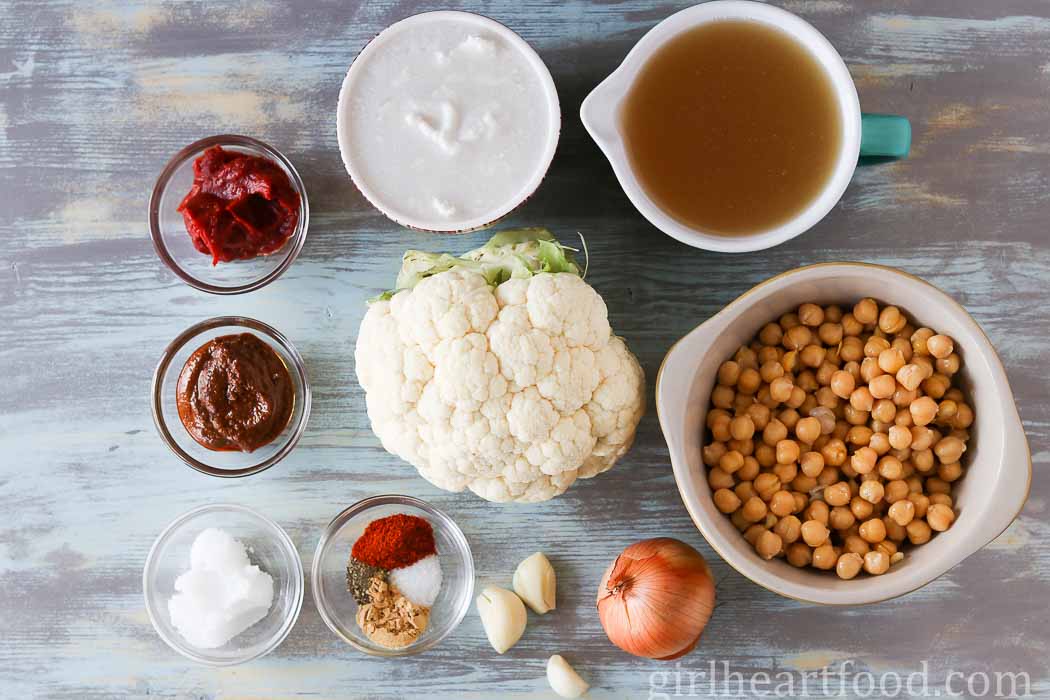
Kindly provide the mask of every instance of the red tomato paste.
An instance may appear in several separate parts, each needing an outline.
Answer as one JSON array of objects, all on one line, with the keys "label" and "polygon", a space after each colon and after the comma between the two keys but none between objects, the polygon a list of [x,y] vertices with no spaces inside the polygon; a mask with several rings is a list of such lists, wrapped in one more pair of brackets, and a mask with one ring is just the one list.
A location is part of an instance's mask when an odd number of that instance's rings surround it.
[{"label": "red tomato paste", "polygon": [[194,163],[194,184],[179,206],[188,232],[196,249],[212,256],[213,264],[270,254],[280,249],[294,233],[299,219],[300,199],[283,168],[268,159],[222,148],[217,145],[206,150]]}]

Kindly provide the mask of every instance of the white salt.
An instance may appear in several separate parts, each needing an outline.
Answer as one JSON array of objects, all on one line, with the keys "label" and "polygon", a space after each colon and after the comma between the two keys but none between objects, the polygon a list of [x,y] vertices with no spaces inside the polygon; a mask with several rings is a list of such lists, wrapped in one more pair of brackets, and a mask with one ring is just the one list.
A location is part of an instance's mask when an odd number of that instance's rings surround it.
[{"label": "white salt", "polygon": [[432,606],[438,595],[442,582],[442,575],[438,555],[429,555],[409,566],[396,569],[389,572],[389,580],[408,600],[417,605],[428,607]]},{"label": "white salt", "polygon": [[187,642],[196,647],[204,649],[218,648],[265,617],[273,602],[273,581],[270,575],[250,563],[245,546],[226,532],[216,528],[207,528],[197,536],[191,548],[190,569],[175,580],[174,587],[176,592],[167,603],[172,623]]}]

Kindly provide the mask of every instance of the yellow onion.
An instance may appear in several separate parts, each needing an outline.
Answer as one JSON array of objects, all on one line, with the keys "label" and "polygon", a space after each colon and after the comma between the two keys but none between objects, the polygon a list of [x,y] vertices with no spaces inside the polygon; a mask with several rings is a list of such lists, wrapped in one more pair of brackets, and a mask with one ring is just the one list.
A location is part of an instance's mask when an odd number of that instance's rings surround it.
[{"label": "yellow onion", "polygon": [[660,660],[671,660],[686,654],[695,647],[713,611],[715,600],[715,586],[705,560],[694,548],[683,542],[670,538],[656,538],[635,543],[624,550],[604,573],[598,590],[597,605],[599,617],[606,634],[613,643],[630,654]]}]

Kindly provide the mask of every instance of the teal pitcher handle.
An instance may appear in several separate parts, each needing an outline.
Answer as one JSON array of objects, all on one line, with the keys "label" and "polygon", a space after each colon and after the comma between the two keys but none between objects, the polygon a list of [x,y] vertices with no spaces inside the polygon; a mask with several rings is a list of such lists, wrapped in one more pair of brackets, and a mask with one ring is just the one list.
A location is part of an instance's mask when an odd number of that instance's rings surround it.
[{"label": "teal pitcher handle", "polygon": [[860,153],[861,157],[903,158],[907,156],[910,148],[911,140],[911,128],[910,123],[906,117],[896,115],[864,113],[861,118],[862,132],[861,136]]}]

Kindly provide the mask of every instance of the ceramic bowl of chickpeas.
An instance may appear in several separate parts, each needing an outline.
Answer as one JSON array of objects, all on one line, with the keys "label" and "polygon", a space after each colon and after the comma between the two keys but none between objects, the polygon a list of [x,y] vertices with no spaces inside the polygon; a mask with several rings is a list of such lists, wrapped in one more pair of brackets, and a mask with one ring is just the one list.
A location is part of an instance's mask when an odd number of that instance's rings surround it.
[{"label": "ceramic bowl of chickpeas", "polygon": [[766,588],[795,599],[826,604],[864,604],[888,599],[921,588],[1000,535],[1019,513],[1029,492],[1032,460],[1004,369],[987,337],[962,306],[928,282],[891,268],[857,262],[808,266],[775,277],[752,289],[679,341],[666,356],[657,380],[657,407],[679,490],[694,522],[714,549],[741,573]]}]

